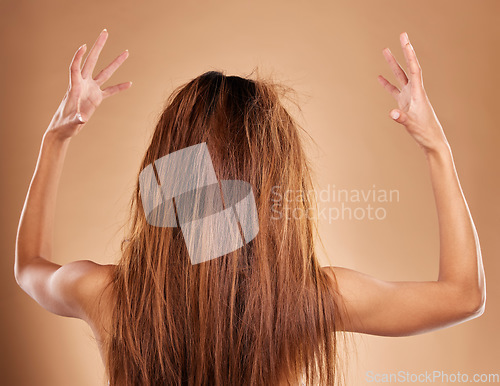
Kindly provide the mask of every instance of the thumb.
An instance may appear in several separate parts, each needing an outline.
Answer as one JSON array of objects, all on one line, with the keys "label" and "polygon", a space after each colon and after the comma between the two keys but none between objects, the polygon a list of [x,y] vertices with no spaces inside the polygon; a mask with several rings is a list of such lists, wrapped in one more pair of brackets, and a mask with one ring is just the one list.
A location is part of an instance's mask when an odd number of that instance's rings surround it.
[{"label": "thumb", "polygon": [[393,109],[389,114],[391,118],[397,122],[407,126],[410,120],[407,114],[404,112],[398,109]]}]

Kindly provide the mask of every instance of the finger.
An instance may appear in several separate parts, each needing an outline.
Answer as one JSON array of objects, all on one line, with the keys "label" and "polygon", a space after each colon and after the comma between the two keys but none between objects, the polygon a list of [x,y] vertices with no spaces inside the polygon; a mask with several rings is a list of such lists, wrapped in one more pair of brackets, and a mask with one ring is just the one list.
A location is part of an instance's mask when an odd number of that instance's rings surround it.
[{"label": "finger", "polygon": [[383,54],[390,67],[402,87],[408,83],[408,79],[406,74],[397,61],[394,57],[389,48],[386,48],[383,50]]},{"label": "finger", "polygon": [[86,50],[86,44],[84,44],[80,47],[79,47],[74,56],[70,65],[70,80],[69,78],[70,87],[73,85],[78,84],[81,80],[81,72],[80,70],[82,58]]},{"label": "finger", "polygon": [[417,84],[421,82],[421,69],[415,52],[409,40],[407,33],[403,32],[400,36],[400,40],[403,50],[407,65],[409,73],[411,79],[417,83]]},{"label": "finger", "polygon": [[378,79],[382,86],[395,98],[396,98],[399,96],[400,92],[400,90],[396,87],[393,85],[386,79],[381,75],[378,75],[377,79]]},{"label": "finger", "polygon": [[398,109],[394,109],[390,111],[390,117],[395,121],[406,126],[408,126],[410,124],[410,120],[407,114],[404,112]]},{"label": "finger", "polygon": [[93,46],[90,52],[85,61],[82,71],[82,78],[86,78],[92,74],[98,59],[100,53],[108,37],[108,33],[106,29],[104,29],[99,36]]},{"label": "finger", "polygon": [[121,64],[127,59],[129,54],[128,50],[126,50],[121,54],[111,63],[97,75],[95,79],[96,83],[100,86],[106,82],[112,75]]},{"label": "finger", "polygon": [[105,88],[107,89],[102,90],[102,93],[103,99],[113,95],[121,91],[128,89],[132,84],[132,82],[128,81],[130,82],[127,82],[112,86]]}]

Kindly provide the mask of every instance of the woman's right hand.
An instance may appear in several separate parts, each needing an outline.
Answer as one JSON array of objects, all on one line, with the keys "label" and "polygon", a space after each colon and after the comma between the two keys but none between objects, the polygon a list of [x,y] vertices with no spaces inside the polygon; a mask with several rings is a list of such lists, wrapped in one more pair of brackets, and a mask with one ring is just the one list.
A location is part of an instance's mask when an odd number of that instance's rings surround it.
[{"label": "woman's right hand", "polygon": [[82,69],[81,64],[83,56],[86,50],[86,44],[82,45],[76,52],[70,66],[69,86],[60,104],[49,125],[47,131],[55,134],[62,139],[68,139],[77,135],[85,124],[91,117],[104,99],[130,88],[132,82],[121,83],[117,85],[109,86],[101,90],[101,86],[106,82],[129,56],[128,50],[126,50],[117,57],[94,78],[93,73],[94,69],[108,36],[108,32],[105,28],[100,34],[85,61]]},{"label": "woman's right hand", "polygon": [[426,153],[449,149],[449,145],[441,125],[433,109],[424,89],[421,69],[415,52],[408,39],[408,35],[405,32],[400,35],[400,40],[406,61],[409,76],[405,73],[388,48],[383,49],[383,54],[399,83],[400,90],[381,75],[377,77],[384,88],[394,97],[398,104],[398,108],[390,111],[391,118],[403,125]]}]

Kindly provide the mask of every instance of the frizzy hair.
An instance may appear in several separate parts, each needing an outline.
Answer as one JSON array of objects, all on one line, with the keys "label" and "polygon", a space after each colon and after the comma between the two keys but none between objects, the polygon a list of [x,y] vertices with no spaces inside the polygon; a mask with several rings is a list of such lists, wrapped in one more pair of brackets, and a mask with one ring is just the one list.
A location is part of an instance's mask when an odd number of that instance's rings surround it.
[{"label": "frizzy hair", "polygon": [[[208,71],[175,89],[168,98],[159,118],[138,172],[164,155],[194,145],[206,142],[218,180],[235,179],[246,181],[252,185],[259,219],[259,234],[242,248],[214,259],[192,266],[180,228],[151,227],[147,222],[141,202],[138,176],[119,261],[112,275],[113,312],[111,329],[103,341],[105,364],[110,385],[265,385],[296,384],[303,374],[307,385],[333,385],[342,381],[338,343],[344,325],[339,310],[342,302],[336,287],[335,276],[321,269],[314,248],[318,225],[311,216],[292,217],[276,215],[271,198],[273,188],[310,191],[313,185],[310,166],[303,147],[302,128],[284,106],[293,89],[256,73],[256,78],[224,75],[222,71]],[[287,204],[289,210],[296,208],[304,213],[315,208],[314,196],[306,195]]]}]

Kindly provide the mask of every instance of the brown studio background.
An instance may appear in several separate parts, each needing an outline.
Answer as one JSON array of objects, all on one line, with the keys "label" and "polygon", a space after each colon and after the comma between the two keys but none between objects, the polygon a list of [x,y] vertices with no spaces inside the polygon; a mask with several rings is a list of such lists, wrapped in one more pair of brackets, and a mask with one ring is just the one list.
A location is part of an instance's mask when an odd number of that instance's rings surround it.
[{"label": "brown studio background", "polygon": [[71,58],[81,43],[91,46],[104,27],[110,34],[94,75],[127,47],[131,55],[106,85],[133,80],[132,88],[104,102],[82,132],[73,140],[67,155],[57,203],[54,260],[61,264],[78,259],[92,259],[101,263],[113,262],[118,256],[121,226],[147,139],[164,101],[174,87],[210,69],[224,69],[227,75],[247,75],[256,65],[294,88],[301,94],[302,123],[317,143],[308,147],[317,172],[319,188],[372,189],[398,189],[400,200],[384,206],[387,216],[384,221],[356,220],[321,221],[321,234],[327,251],[335,265],[347,266],[386,280],[433,280],[437,278],[439,249],[437,218],[425,158],[410,136],[387,116],[395,103],[376,81],[378,73],[394,79],[380,51],[387,46],[403,61],[398,36],[407,30],[422,64],[425,87],[451,144],[461,182],[480,237],[487,278],[488,300],[485,314],[478,319],[451,328],[411,337],[389,338],[364,335],[356,337],[358,356],[349,363],[350,385],[365,384],[365,372],[420,372],[440,370],[450,373],[500,373],[498,319],[500,312],[498,273],[499,192],[498,129],[499,49],[499,2],[492,0],[479,2],[321,1],[259,1],[119,2],[0,1],[1,57],[0,154],[2,190],[1,257],[0,383],[7,385],[104,385],[103,367],[89,328],[80,320],[58,317],[42,309],[16,285],[13,273],[15,238],[19,216],[37,158],[41,137],[65,92]]}]

